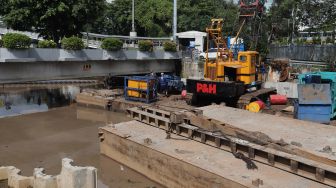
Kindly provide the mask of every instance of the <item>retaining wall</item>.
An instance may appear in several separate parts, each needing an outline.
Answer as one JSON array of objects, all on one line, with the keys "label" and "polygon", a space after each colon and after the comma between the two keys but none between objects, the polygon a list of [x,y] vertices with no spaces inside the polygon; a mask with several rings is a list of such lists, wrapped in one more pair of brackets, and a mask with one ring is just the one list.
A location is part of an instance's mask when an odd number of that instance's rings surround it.
[{"label": "retaining wall", "polygon": [[20,170],[12,166],[8,167],[0,167],[0,182],[6,182],[1,184],[6,186],[4,187],[17,188],[70,188],[97,188],[97,169],[93,167],[84,167],[72,166],[71,163],[74,162],[70,159],[66,158],[62,160],[62,169],[60,174],[55,176],[45,175],[42,168],[34,168],[34,175],[28,177],[20,175]]},{"label": "retaining wall", "polygon": [[191,62],[183,62],[182,65],[182,77],[185,78],[195,78],[199,79],[204,78],[204,63],[198,62],[199,63]]},{"label": "retaining wall", "polygon": [[269,54],[266,56],[269,58],[283,58],[297,60],[307,61],[326,62],[331,60],[335,61],[336,59],[336,45],[271,45],[270,48]]}]

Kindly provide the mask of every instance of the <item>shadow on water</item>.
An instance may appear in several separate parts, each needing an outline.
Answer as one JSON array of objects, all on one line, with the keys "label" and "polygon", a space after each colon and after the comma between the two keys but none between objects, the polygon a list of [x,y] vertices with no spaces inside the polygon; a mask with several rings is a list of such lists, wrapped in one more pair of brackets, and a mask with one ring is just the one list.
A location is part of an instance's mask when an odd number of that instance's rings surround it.
[{"label": "shadow on water", "polygon": [[25,114],[48,111],[48,110],[53,108],[67,106],[73,103],[75,99],[75,97],[80,91],[83,87],[87,87],[87,85],[60,85],[56,86],[46,86],[42,87],[38,86],[16,87],[8,87],[0,89],[0,118]]}]

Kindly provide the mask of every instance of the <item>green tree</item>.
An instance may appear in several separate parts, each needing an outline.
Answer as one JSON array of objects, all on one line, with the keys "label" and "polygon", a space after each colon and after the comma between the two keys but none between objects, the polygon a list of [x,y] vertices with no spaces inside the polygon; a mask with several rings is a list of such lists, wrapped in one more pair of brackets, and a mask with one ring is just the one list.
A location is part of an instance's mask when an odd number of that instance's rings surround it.
[{"label": "green tree", "polygon": [[5,15],[3,14],[7,13],[8,10],[9,0],[3,0],[1,1],[0,12],[0,16]]},{"label": "green tree", "polygon": [[179,0],[178,3],[178,30],[181,31],[195,30],[200,31],[204,31],[209,24],[211,18],[224,18],[224,25],[223,30],[225,35],[233,34],[234,26],[237,21],[238,11],[238,6],[232,3],[225,0],[216,0],[218,1],[213,0],[209,1],[210,0]]},{"label": "green tree", "polygon": [[142,32],[147,34],[147,36],[151,36],[153,37],[157,36],[160,37],[167,36],[171,35],[172,31],[172,21],[173,5],[171,0],[163,0],[159,1],[155,0],[142,0],[138,5],[136,10],[137,20],[138,23],[140,27],[139,30],[142,30]]},{"label": "green tree", "polygon": [[293,15],[294,17],[294,32],[296,35],[299,25],[298,11],[300,3],[301,0],[274,0],[274,2],[269,11],[267,14],[267,19],[266,21],[268,26],[267,30],[269,31],[273,31],[272,34],[274,38],[272,39],[274,40],[281,39],[279,38],[287,37],[292,35],[293,27]]},{"label": "green tree", "polygon": [[59,42],[60,38],[67,36],[77,35],[96,20],[100,15],[105,6],[105,0],[57,0],[59,1],[51,0],[9,0],[5,11],[2,11],[5,23],[11,28],[19,30],[29,30],[39,32],[43,37],[54,40],[55,42]]},{"label": "green tree", "polygon": [[331,30],[335,30],[336,24],[336,2],[333,0],[322,0],[324,1],[316,0],[301,0],[301,9],[300,7],[301,18],[300,20],[302,25],[305,26],[309,27],[311,31]]},{"label": "green tree", "polygon": [[[131,6],[132,4],[132,0],[116,0],[111,3],[107,4],[107,7],[103,17],[98,19],[102,24],[95,29],[94,31],[100,30],[101,32],[105,34],[124,35],[128,35],[131,30],[132,16]],[[138,1],[136,1],[137,3],[138,5]]]},{"label": "green tree", "polygon": [[[178,30],[179,32],[191,30],[205,31],[206,26],[209,24],[211,18],[224,18],[225,22],[224,30],[226,34],[232,33],[233,26],[238,14],[238,6],[225,0],[178,0]],[[151,36],[155,37],[160,36],[172,36],[172,30],[173,2],[170,0],[142,0],[140,1],[135,1],[135,25],[138,36]],[[131,6],[132,0],[116,0],[106,6],[107,8],[102,17],[100,17],[91,31],[94,32],[106,34],[123,35],[128,35],[131,30],[132,17]]]},{"label": "green tree", "polygon": [[[135,25],[138,36],[169,36],[171,33],[172,23],[172,2],[169,0],[163,0],[159,1],[155,0],[142,0],[140,1],[136,1],[135,18]],[[92,31],[107,34],[124,35],[128,35],[131,30],[132,18],[132,0],[116,0],[111,3],[107,4],[107,8],[102,17],[98,19],[97,23]]]}]

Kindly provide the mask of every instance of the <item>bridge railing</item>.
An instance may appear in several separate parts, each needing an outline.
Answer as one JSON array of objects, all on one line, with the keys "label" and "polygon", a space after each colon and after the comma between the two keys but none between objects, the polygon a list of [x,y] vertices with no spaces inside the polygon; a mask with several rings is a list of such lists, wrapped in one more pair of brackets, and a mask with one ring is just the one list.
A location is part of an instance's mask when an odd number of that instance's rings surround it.
[{"label": "bridge railing", "polygon": [[[114,38],[119,39],[123,41],[123,48],[125,49],[134,48],[138,48],[138,41],[141,40],[149,40],[153,42],[155,50],[156,49],[162,49],[163,47],[163,42],[172,40],[172,37],[134,37],[118,35],[107,35],[92,33],[82,32],[82,39],[87,47],[96,49],[101,47],[102,41],[106,38]],[[43,40],[43,38],[38,33],[26,31],[19,31],[2,27],[0,27],[0,36],[5,34],[8,33],[21,33],[26,35],[35,40]]]},{"label": "bridge railing", "polygon": [[133,48],[138,48],[138,41],[141,40],[149,40],[153,42],[154,46],[154,48],[158,49],[162,49],[163,48],[163,44],[165,41],[169,41],[173,39],[170,37],[134,37],[118,35],[107,35],[92,33],[88,33],[82,32],[82,38],[84,42],[88,47],[93,48],[100,48],[102,41],[106,38],[114,38],[119,39],[124,42],[123,43],[123,47],[124,49]]},{"label": "bridge railing", "polygon": [[20,31],[6,28],[0,27],[0,35],[3,35],[7,33],[20,33],[24,34],[28,36],[32,39],[37,40],[43,40],[43,38],[41,37],[39,37],[39,33],[37,33],[26,31]]}]

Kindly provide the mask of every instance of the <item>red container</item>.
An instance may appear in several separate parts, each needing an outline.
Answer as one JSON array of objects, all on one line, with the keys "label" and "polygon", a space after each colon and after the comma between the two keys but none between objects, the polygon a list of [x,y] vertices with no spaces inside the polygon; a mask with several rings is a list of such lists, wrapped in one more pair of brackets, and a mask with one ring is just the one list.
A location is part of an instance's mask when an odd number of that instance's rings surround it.
[{"label": "red container", "polygon": [[270,95],[270,103],[274,105],[283,105],[287,104],[287,97],[284,95]]}]

